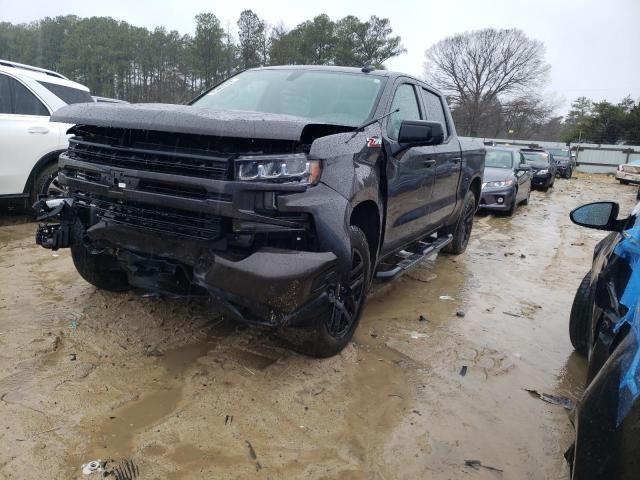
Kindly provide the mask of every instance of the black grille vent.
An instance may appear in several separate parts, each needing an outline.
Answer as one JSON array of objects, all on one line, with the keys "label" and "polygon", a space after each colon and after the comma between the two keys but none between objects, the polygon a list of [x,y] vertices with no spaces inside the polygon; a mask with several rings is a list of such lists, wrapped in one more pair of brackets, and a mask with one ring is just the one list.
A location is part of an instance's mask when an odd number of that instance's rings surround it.
[{"label": "black grille vent", "polygon": [[222,235],[222,218],[214,215],[151,206],[134,202],[124,203],[113,199],[78,195],[79,204],[89,207],[93,207],[101,220],[114,222],[156,231],[169,233],[201,240],[214,240]]},{"label": "black grille vent", "polygon": [[146,147],[142,148],[116,146],[88,141],[78,137],[72,137],[69,142],[68,154],[70,158],[104,166],[164,173],[220,180],[229,180],[229,162],[230,156],[216,156],[200,152],[184,151],[179,149]]}]

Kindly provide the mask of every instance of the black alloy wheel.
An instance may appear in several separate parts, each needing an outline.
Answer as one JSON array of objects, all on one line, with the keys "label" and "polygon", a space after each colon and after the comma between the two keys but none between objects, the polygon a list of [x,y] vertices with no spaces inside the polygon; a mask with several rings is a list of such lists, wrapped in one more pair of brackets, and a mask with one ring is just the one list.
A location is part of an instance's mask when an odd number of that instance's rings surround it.
[{"label": "black alloy wheel", "polygon": [[463,228],[462,235],[462,245],[466,248],[470,239],[473,225],[473,221],[475,213],[475,201],[473,202],[468,202],[465,204],[465,208],[463,212],[462,227]]},{"label": "black alloy wheel", "polygon": [[354,323],[358,317],[365,296],[364,291],[366,283],[365,274],[365,264],[360,252],[354,248],[352,251],[352,267],[349,276],[348,282],[337,286],[332,298],[333,306],[331,314],[326,321],[326,328],[329,335],[337,340],[342,340],[346,334],[350,332]]}]

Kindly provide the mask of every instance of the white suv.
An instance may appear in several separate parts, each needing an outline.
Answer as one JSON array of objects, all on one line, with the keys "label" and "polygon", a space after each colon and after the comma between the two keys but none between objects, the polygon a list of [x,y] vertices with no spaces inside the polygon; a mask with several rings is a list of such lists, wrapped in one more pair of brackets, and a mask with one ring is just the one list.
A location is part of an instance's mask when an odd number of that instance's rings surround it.
[{"label": "white suv", "polygon": [[0,60],[0,201],[20,202],[24,205],[25,201],[35,202],[39,194],[55,194],[58,188],[56,180],[58,155],[69,147],[66,131],[72,126],[58,123],[49,123],[49,118],[52,112],[67,104],[90,102],[94,101],[87,87],[71,81],[62,75],[55,72],[12,62]]}]

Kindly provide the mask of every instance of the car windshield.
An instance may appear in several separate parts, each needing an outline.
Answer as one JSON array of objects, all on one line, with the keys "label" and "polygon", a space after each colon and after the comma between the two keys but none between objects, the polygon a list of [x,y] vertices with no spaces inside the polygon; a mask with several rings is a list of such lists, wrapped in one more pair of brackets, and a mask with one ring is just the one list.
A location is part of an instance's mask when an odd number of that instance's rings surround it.
[{"label": "car windshield", "polygon": [[559,158],[568,159],[570,155],[568,150],[564,149],[548,149],[547,151],[556,158]]},{"label": "car windshield", "polygon": [[509,169],[513,167],[513,157],[511,152],[504,150],[489,150],[486,152],[485,163],[486,167],[502,168]]},{"label": "car windshield", "polygon": [[526,163],[549,163],[549,157],[548,153],[544,152],[528,152],[522,151],[523,156]]},{"label": "car windshield", "polygon": [[361,74],[308,70],[270,69],[248,71],[235,76],[216,87],[192,104],[196,107],[219,111],[231,110],[250,111],[298,116],[319,122],[351,126],[359,125],[369,118],[375,105],[383,81],[380,77]]}]

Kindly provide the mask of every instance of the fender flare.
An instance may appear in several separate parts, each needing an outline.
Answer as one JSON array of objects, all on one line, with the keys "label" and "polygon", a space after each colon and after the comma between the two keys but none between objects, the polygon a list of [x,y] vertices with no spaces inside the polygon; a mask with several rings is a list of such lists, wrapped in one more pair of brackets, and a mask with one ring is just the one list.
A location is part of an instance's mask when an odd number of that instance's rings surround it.
[{"label": "fender flare", "polygon": [[36,176],[45,168],[50,164],[58,161],[59,155],[67,149],[59,149],[53,151],[46,154],[37,161],[34,165],[26,181],[23,191],[24,194],[30,194],[33,187]]}]

